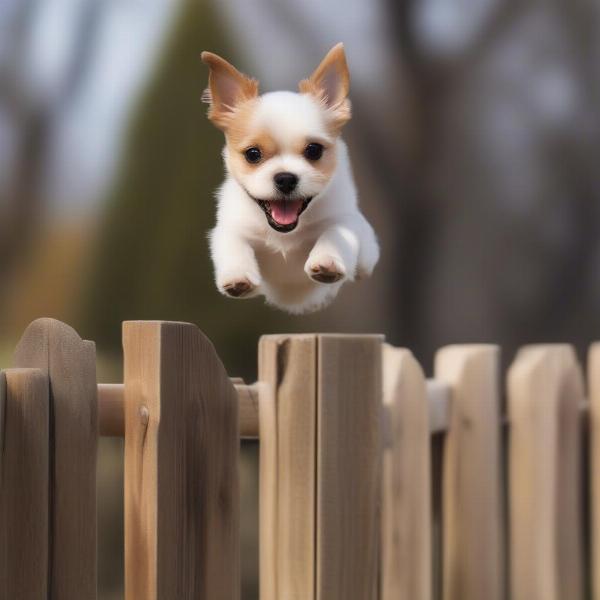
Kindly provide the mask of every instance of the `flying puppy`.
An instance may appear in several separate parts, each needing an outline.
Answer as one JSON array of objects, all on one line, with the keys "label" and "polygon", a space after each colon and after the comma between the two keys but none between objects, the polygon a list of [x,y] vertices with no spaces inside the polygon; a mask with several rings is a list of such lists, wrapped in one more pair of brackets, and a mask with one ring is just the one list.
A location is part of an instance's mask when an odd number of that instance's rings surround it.
[{"label": "flying puppy", "polygon": [[210,67],[209,86],[203,98],[209,105],[208,117],[225,135],[226,144],[223,153],[227,176],[217,193],[217,224],[209,235],[217,288],[225,295],[236,298],[246,298],[263,295],[268,303],[291,313],[305,313],[323,308],[334,299],[344,282],[370,276],[379,258],[379,247],[374,231],[360,211],[347,148],[340,136],[342,128],[350,120],[349,75],[343,44],[337,44],[326,56],[310,77],[300,82],[299,93],[280,91],[259,95],[258,82],[241,73],[224,59],[210,52],[202,52],[202,61]]}]

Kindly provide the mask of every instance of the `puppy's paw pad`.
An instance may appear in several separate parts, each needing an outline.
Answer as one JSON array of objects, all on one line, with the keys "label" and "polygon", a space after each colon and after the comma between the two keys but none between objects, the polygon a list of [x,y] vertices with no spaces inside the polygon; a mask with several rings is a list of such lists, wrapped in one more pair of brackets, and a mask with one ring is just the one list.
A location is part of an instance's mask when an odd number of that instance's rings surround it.
[{"label": "puppy's paw pad", "polygon": [[234,298],[241,298],[251,293],[256,287],[247,279],[239,279],[241,280],[236,280],[225,283],[222,287],[223,292],[227,295]]},{"label": "puppy's paw pad", "polygon": [[344,269],[332,259],[328,260],[322,261],[309,265],[308,269],[309,275],[312,279],[320,283],[331,284],[335,283],[341,280],[345,277]]}]

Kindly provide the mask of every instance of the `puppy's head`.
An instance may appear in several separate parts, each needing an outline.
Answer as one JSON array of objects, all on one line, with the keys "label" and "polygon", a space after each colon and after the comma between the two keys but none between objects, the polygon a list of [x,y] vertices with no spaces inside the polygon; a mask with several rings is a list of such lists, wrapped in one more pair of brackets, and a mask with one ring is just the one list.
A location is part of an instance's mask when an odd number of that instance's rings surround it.
[{"label": "puppy's head", "polygon": [[287,92],[274,92],[259,96],[257,81],[244,75],[221,57],[208,52],[202,53],[202,60],[210,67],[209,86],[203,99],[210,104],[209,118],[226,136],[225,158],[228,170],[265,214],[271,228],[283,233],[294,230],[298,225],[301,214],[328,184],[336,168],[336,141],[344,124],[350,119],[349,76],[343,45],[338,43],[326,56],[310,77],[300,82],[299,93]]}]

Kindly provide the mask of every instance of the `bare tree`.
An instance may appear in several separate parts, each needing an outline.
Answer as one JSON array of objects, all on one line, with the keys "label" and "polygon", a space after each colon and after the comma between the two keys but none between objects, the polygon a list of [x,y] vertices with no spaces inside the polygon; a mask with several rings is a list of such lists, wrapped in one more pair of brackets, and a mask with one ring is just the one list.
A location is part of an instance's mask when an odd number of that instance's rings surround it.
[{"label": "bare tree", "polygon": [[27,250],[44,209],[45,194],[43,188],[49,141],[55,119],[77,94],[86,74],[87,66],[93,57],[94,43],[101,17],[102,3],[91,1],[85,3],[76,21],[73,51],[62,73],[62,80],[54,84],[59,93],[43,95],[37,92],[28,77],[27,58],[28,44],[31,40],[31,27],[41,4],[39,0],[26,0],[15,4],[8,40],[3,43],[5,53],[0,64],[0,107],[7,114],[15,133],[11,176],[5,188],[0,190],[0,279],[6,283],[20,258]]}]

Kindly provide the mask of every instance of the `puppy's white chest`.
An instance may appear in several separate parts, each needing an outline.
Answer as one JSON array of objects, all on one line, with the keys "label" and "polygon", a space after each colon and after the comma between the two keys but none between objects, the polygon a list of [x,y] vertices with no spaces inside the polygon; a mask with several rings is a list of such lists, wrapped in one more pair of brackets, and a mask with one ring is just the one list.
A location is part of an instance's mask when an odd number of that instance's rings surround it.
[{"label": "puppy's white chest", "polygon": [[306,243],[299,246],[285,247],[275,250],[271,247],[263,244],[256,248],[256,254],[257,260],[260,266],[262,276],[264,280],[274,285],[279,284],[287,285],[301,282],[306,283],[306,277],[303,268],[312,247]]}]

